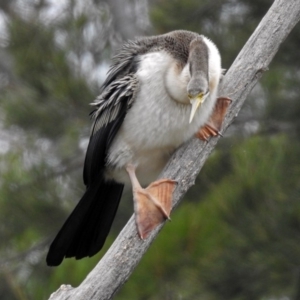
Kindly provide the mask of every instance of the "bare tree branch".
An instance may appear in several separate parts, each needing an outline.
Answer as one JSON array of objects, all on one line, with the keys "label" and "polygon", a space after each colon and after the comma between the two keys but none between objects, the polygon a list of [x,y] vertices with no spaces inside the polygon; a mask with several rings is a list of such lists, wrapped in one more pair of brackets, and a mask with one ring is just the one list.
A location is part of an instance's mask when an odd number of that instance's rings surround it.
[{"label": "bare tree branch", "polygon": [[[275,0],[272,6],[246,44],[225,76],[220,94],[231,97],[234,101],[224,123],[225,130],[238,113],[247,96],[265,71],[281,44],[300,19],[300,5],[299,0]],[[135,225],[134,216],[129,221],[113,244],[102,259],[82,283],[79,287],[63,286],[49,298],[53,300],[80,299],[104,300],[111,299],[129,277],[156,236],[163,225],[159,226],[146,241],[139,240]],[[213,138],[208,143],[204,143],[194,138],[175,152],[160,177],[172,178],[178,181],[178,185],[174,193],[174,200],[173,207],[177,206],[180,200],[186,192],[194,183],[195,179],[206,160],[216,145],[219,138]]]}]

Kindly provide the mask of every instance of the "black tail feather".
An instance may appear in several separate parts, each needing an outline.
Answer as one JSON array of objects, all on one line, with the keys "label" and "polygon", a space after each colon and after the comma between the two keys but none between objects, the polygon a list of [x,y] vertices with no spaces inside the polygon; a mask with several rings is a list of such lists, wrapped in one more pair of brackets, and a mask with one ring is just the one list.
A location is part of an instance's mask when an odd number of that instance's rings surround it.
[{"label": "black tail feather", "polygon": [[89,187],[55,238],[50,247],[46,260],[49,266],[58,266],[65,257],[74,257],[78,259],[88,256],[92,256],[101,250],[109,231],[117,210],[122,193],[124,185],[112,181],[106,182],[103,180]]}]

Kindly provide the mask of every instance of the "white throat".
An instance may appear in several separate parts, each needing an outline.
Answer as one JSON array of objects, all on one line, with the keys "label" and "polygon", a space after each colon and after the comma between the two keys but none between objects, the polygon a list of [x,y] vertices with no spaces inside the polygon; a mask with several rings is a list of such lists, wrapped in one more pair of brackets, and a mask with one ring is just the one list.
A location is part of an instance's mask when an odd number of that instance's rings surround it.
[{"label": "white throat", "polygon": [[177,101],[185,104],[189,104],[190,103],[188,98],[187,91],[187,86],[190,80],[191,76],[189,70],[189,64],[186,64],[184,68],[181,71],[180,68],[176,63],[175,60],[173,63],[167,71],[166,73],[165,80],[165,84],[167,92],[171,98]]}]

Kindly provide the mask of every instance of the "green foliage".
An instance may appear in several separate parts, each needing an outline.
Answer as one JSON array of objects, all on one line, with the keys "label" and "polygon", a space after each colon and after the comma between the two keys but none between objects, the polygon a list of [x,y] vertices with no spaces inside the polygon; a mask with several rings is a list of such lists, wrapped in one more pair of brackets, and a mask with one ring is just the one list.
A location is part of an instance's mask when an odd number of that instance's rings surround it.
[{"label": "green foliage", "polygon": [[[53,235],[59,228],[82,193],[83,187],[81,176],[83,161],[83,153],[80,147],[80,139],[88,132],[89,122],[88,114],[90,110],[88,105],[94,97],[90,87],[79,72],[75,72],[68,58],[68,49],[59,46],[56,40],[57,31],[62,25],[58,23],[46,26],[36,19],[25,19],[14,13],[8,23],[9,43],[7,50],[13,58],[13,79],[2,92],[0,99],[5,128],[11,137],[8,151],[1,154],[0,159],[1,180],[0,189],[0,217],[3,221],[0,227],[0,238],[3,242],[0,249],[1,257],[0,265],[3,266],[2,281],[0,288],[1,299],[47,299],[58,286],[59,279],[68,271],[57,271],[62,275],[55,275],[45,264],[45,251]],[[70,281],[73,285],[78,284],[95,263],[95,257],[90,264],[79,264]],[[53,284],[48,282],[53,277]]]},{"label": "green foliage", "polygon": [[[9,24],[10,40],[10,44],[8,49],[14,58],[14,63],[15,73],[21,83],[6,90],[1,102],[6,113],[6,119],[7,125],[13,124],[19,126],[24,129],[32,130],[41,135],[53,139],[57,139],[61,137],[61,133],[74,127],[74,121],[80,129],[81,121],[86,118],[87,110],[86,104],[90,102],[93,97],[84,79],[74,73],[68,63],[66,50],[59,49],[55,42],[54,32],[54,28],[46,28],[41,23],[35,22],[30,22],[19,19],[15,19]],[[53,126],[53,116],[55,116],[55,126]]]}]

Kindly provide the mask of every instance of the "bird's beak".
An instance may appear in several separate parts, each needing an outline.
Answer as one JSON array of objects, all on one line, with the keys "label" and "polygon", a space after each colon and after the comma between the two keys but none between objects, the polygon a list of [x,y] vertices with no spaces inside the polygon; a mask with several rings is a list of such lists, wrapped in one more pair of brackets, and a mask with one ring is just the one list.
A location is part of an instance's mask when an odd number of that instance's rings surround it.
[{"label": "bird's beak", "polygon": [[191,123],[193,119],[198,108],[201,106],[205,99],[204,95],[202,93],[193,98],[190,98],[190,102],[192,107],[191,109],[190,120],[189,118],[189,123]]}]

